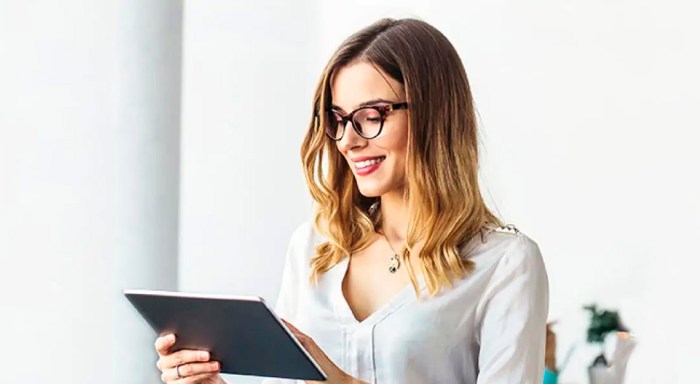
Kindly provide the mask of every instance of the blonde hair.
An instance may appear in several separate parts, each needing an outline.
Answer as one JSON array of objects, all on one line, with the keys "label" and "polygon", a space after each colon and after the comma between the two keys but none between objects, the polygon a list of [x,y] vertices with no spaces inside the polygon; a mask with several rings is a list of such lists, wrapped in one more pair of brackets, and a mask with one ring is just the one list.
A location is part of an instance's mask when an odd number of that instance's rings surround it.
[{"label": "blonde hair", "polygon": [[435,294],[443,287],[451,287],[455,279],[461,279],[473,270],[473,262],[459,253],[461,248],[488,223],[502,225],[487,207],[481,195],[478,183],[478,148],[476,115],[467,76],[457,52],[444,35],[427,23],[413,19],[383,19],[357,32],[342,43],[328,63],[317,86],[313,101],[313,115],[301,149],[301,155],[308,187],[316,205],[314,228],[328,240],[316,247],[316,254],[311,261],[311,282],[316,282],[319,275],[327,271],[348,255],[368,246],[381,222],[381,215],[373,213],[379,198],[369,198],[360,194],[350,168],[333,141],[324,135],[325,112],[331,105],[330,78],[342,67],[356,60],[371,63],[402,84],[408,104],[409,132],[406,169],[406,200],[410,218],[406,240],[407,249],[400,257],[407,269],[417,295],[419,291],[415,272],[408,258],[417,241],[423,241],[419,252],[420,268],[431,295]]}]

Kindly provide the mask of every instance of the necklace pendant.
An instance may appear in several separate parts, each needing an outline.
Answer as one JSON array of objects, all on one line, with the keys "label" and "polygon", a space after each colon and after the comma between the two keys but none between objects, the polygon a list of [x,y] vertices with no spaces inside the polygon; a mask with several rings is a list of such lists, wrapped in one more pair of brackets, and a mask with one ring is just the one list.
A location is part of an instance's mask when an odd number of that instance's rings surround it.
[{"label": "necklace pendant", "polygon": [[394,273],[398,270],[400,266],[400,262],[397,255],[396,254],[392,256],[390,260],[389,271],[390,273]]}]

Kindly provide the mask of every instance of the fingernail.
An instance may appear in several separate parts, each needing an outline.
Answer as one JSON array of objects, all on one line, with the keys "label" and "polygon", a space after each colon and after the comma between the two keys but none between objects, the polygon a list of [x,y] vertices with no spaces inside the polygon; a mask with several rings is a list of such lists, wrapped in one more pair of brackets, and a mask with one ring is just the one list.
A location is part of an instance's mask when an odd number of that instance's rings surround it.
[{"label": "fingernail", "polygon": [[200,358],[204,360],[208,360],[209,358],[209,353],[207,352],[201,352],[200,354]]}]

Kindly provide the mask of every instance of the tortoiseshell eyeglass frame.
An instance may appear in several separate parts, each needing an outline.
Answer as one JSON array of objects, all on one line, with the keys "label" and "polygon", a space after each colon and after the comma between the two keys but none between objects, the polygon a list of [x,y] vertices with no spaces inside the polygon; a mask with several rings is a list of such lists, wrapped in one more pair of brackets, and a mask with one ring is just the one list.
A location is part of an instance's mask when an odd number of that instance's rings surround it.
[{"label": "tortoiseshell eyeglass frame", "polygon": [[[333,141],[340,141],[344,135],[347,124],[349,121],[353,128],[358,135],[365,139],[371,139],[375,138],[381,134],[386,117],[390,111],[404,109],[408,109],[408,102],[403,102],[401,103],[396,103],[384,105],[376,105],[364,106],[356,109],[345,116],[339,111],[331,108],[326,110],[328,112],[332,112],[342,119],[339,122],[342,128],[340,135],[336,138],[330,134],[327,127],[323,127],[326,135]],[[367,109],[372,109],[378,112],[381,117],[380,126],[376,134],[368,136],[363,133],[360,127],[358,127],[353,119],[354,115],[358,112]]]}]

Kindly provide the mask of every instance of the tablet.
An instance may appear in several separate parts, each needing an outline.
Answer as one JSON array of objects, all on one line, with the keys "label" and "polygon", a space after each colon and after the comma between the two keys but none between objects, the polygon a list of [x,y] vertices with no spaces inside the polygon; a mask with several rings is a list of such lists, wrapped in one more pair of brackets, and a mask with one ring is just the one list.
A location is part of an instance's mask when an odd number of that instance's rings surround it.
[{"label": "tablet", "polygon": [[191,294],[175,292],[140,290],[124,290],[124,294],[148,323],[159,335],[174,333],[177,337],[176,343],[171,350],[193,349],[210,351],[212,360],[219,361],[222,373],[305,380],[325,381],[326,375],[284,324],[260,297],[253,297]]}]

